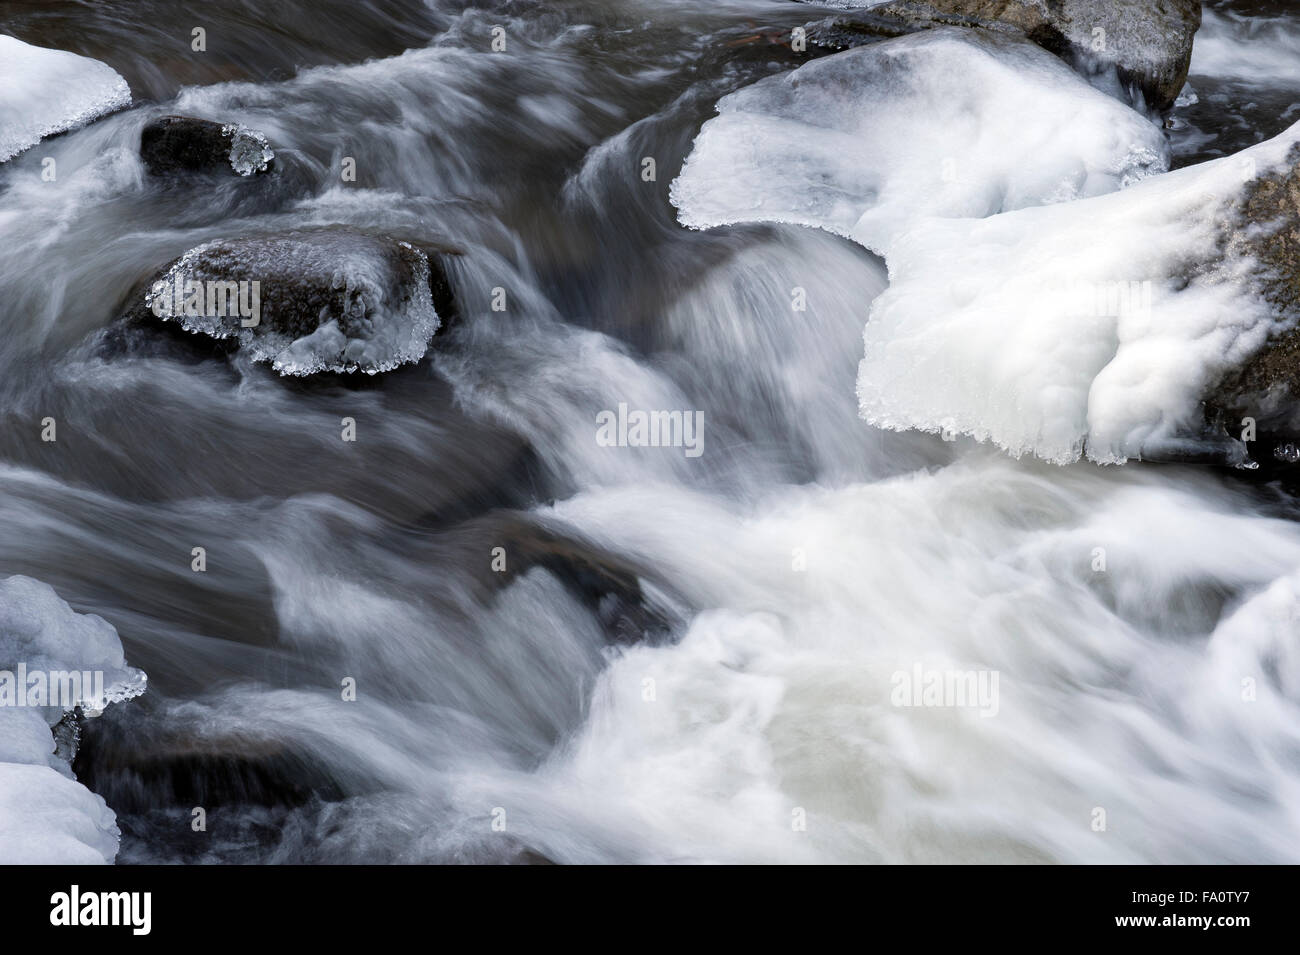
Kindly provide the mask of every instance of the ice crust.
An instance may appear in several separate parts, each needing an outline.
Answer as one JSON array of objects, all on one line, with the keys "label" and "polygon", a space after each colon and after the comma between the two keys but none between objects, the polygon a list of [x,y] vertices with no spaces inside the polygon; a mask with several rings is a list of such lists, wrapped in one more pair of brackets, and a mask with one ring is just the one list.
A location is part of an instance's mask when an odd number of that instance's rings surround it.
[{"label": "ice crust", "polygon": [[859,411],[876,427],[962,434],[993,442],[1017,456],[1029,453],[1059,464],[1085,457],[1100,463],[1120,463],[1134,457],[1167,458],[1196,443],[1201,399],[1223,372],[1237,366],[1263,346],[1276,320],[1250,281],[1259,263],[1223,243],[1225,225],[1250,178],[1282,167],[1300,135],[1300,123],[1278,137],[1236,155],[1156,177],[1121,193],[1064,204],[1017,211],[982,220],[932,219],[918,224],[889,251],[890,285],[871,307],[858,382]]},{"label": "ice crust", "polygon": [[246,177],[266,170],[275,156],[265,135],[242,124],[227,124],[222,127],[222,133],[231,138],[231,147],[229,157],[232,168],[238,175]]},{"label": "ice crust", "polygon": [[1143,116],[1090,86],[1057,58],[1022,39],[944,27],[840,53],[758,82],[721,99],[717,116],[705,123],[670,193],[682,224],[699,229],[744,222],[784,222],[824,228],[883,254],[909,225],[927,216],[983,217],[1010,210],[1108,193],[1168,168],[1168,150],[1160,130]]},{"label": "ice crust", "polygon": [[[119,834],[114,813],[101,798],[74,780],[66,753],[57,752],[52,729],[73,706],[0,705],[0,864],[110,864],[116,855]],[[20,664],[32,671],[103,671],[103,695],[93,694],[87,686],[77,704],[90,713],[139,695],[146,687],[146,674],[125,664],[122,647],[115,629],[99,616],[77,613],[46,584],[21,575],[0,579],[0,671],[16,673]]]},{"label": "ice crust", "polygon": [[126,80],[110,67],[96,60],[69,52],[35,47],[10,36],[0,34],[0,163],[8,160],[51,135],[79,127],[98,117],[130,105],[131,93]]},{"label": "ice crust", "polygon": [[[394,265],[381,244],[361,242],[343,246],[330,239],[316,241],[270,237],[256,239],[248,248],[221,240],[200,245],[186,252],[146,296],[146,305],[153,309],[157,300],[175,303],[178,283],[183,297],[187,281],[259,281],[261,309],[259,325],[244,328],[238,315],[186,314],[182,311],[160,316],[177,322],[188,331],[220,339],[235,338],[254,361],[267,362],[281,375],[301,376],[324,372],[377,374],[420,359],[442,322],[433,305],[428,257],[406,243],[397,243],[412,256],[412,275],[399,287],[394,287]],[[314,324],[301,315],[277,316],[277,310],[301,310],[299,291],[315,281],[329,288],[332,296],[344,304],[343,313]],[[286,286],[286,298],[277,299],[277,283]]]}]

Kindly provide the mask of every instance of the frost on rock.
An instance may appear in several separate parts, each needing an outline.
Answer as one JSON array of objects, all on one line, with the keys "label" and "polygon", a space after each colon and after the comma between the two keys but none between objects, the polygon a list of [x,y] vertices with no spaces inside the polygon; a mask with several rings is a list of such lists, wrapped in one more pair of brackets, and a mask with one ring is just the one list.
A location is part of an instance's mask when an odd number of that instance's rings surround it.
[{"label": "frost on rock", "polygon": [[1201,401],[1223,376],[1259,352],[1278,327],[1278,316],[1261,294],[1261,262],[1249,243],[1228,240],[1249,182],[1269,171],[1288,168],[1288,154],[1300,139],[1300,125],[1243,153],[1147,180],[1123,192],[1061,205],[1020,210],[981,220],[931,219],[918,223],[889,250],[890,286],[872,303],[858,383],[860,413],[873,426],[967,435],[993,442],[1015,455],[1030,454],[1061,464],[1084,456],[1099,463],[1119,463],[1129,458],[1218,460],[1239,465],[1246,455],[1240,443],[1207,430]]},{"label": "frost on rock", "polygon": [[70,767],[71,751],[57,746],[52,730],[76,707],[91,716],[112,703],[128,700],[145,692],[146,674],[125,664],[122,647],[114,628],[100,617],[76,612],[47,585],[21,575],[0,580],[0,864],[111,863],[116,854],[119,835],[114,814],[104,801],[74,780]]},{"label": "frost on rock", "polygon": [[240,176],[247,176],[266,171],[274,155],[268,140],[264,135],[241,124],[227,124],[222,127],[222,134],[231,138],[229,158],[232,169]]},{"label": "frost on rock", "polygon": [[10,36],[0,35],[0,162],[6,161],[51,135],[79,127],[100,116],[130,106],[131,96],[126,80],[104,63],[69,52],[32,46]]},{"label": "frost on rock", "polygon": [[717,117],[706,122],[669,194],[684,225],[699,229],[744,222],[784,222],[824,228],[882,253],[909,224],[927,216],[984,217],[1008,210],[1104,194],[1168,168],[1168,149],[1160,129],[1134,111],[1091,87],[1057,58],[1020,38],[941,28],[817,59],[791,72],[767,78],[721,99]]},{"label": "frost on rock", "polygon": [[320,229],[208,242],[185,253],[151,286],[144,305],[158,317],[178,323],[188,331],[218,339],[236,339],[255,361],[267,362],[282,375],[300,376],[323,372],[376,374],[422,358],[441,321],[434,307],[430,283],[431,265],[426,254],[407,243],[342,229]]}]

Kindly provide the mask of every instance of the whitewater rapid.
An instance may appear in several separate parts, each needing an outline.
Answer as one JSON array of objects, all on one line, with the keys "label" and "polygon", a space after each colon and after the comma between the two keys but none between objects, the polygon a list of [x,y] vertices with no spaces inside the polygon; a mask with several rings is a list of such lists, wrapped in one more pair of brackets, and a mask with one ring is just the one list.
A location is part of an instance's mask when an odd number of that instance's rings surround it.
[{"label": "whitewater rapid", "polygon": [[[849,152],[835,131],[787,126],[793,51],[766,39],[816,15],[794,3],[622,2],[481,10],[434,2],[400,20],[388,4],[356,5],[404,45],[302,23],[224,70],[179,81],[108,52],[119,34],[151,50],[157,36],[133,23],[93,24],[86,47],[151,99],[0,164],[0,415],[0,572],[42,580],[76,611],[105,618],[150,689],[87,722],[74,768],[89,792],[62,817],[97,851],[120,862],[1293,862],[1300,858],[1300,524],[1292,497],[1224,470],[1083,461],[1078,403],[1045,386],[1040,418],[992,418],[1007,440],[937,419],[979,413],[979,400],[909,356],[891,390],[911,416],[897,432],[864,421],[859,402],[865,336],[892,320],[904,345],[926,353],[932,276],[1040,265],[1029,229],[1050,222],[1063,249],[1113,228],[1108,255],[1126,255],[1126,210],[1189,167],[1280,135],[1293,121],[1243,105],[1283,96],[1290,77],[1248,68],[1258,46],[1282,59],[1300,38],[1300,19],[1279,12],[1264,32],[1244,30],[1229,12],[1209,13],[1190,81],[1200,96],[1169,135],[1044,55],[1012,51],[1035,82],[943,34],[909,41],[910,79],[881,90],[866,67],[845,82],[832,56],[812,63],[842,94],[820,119],[873,142]],[[114,354],[101,337],[158,267],[217,236],[340,224],[452,242],[458,319],[439,328],[427,359],[368,381],[288,382],[248,356],[214,357],[165,345]],[[250,204],[235,182],[192,191],[151,183],[136,151],[143,124],[170,111],[259,129],[310,185],[272,208]],[[492,554],[540,528],[634,573],[665,634],[632,643],[610,637],[615,596],[586,597],[543,563],[501,580]],[[706,449],[602,446],[597,416],[620,407],[700,411]],[[997,695],[980,706],[899,705],[898,685],[915,673],[981,674]],[[1069,328],[1053,328],[1053,342],[1017,341],[1027,382]],[[986,368],[997,338],[980,334],[952,360]],[[816,163],[821,192],[792,193],[798,160]],[[683,226],[680,205],[688,193],[711,207]],[[966,64],[962,90],[943,69],[948,55]],[[358,182],[338,181],[341,157],[356,158]],[[57,160],[58,186],[39,180],[44,157]],[[40,441],[41,418],[59,421],[58,442]],[[959,93],[986,125],[962,125]],[[190,828],[194,807],[207,808],[207,831]],[[358,441],[340,440],[342,419],[355,420]],[[990,236],[1003,254],[977,261]]]}]

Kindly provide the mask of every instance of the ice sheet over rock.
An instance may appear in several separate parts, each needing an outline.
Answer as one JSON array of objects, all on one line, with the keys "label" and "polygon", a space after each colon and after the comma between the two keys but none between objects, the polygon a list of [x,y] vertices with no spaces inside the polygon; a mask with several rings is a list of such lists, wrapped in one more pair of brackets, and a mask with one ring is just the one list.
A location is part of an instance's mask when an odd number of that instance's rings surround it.
[{"label": "ice sheet over rock", "polygon": [[944,27],[840,53],[760,81],[720,100],[716,117],[705,123],[670,193],[683,225],[699,229],[744,222],[784,222],[824,228],[882,253],[914,221],[926,216],[975,217],[1110,192],[1167,168],[1169,154],[1161,131],[1143,116],[1092,88],[1057,58],[1022,39]]},{"label": "ice sheet over rock", "polygon": [[1240,442],[1207,431],[1201,400],[1223,375],[1259,352],[1279,325],[1279,314],[1261,294],[1261,262],[1237,225],[1248,182],[1287,166],[1289,152],[1300,139],[1300,123],[1278,137],[1234,156],[1158,176],[1121,193],[1060,205],[1020,210],[982,220],[932,219],[918,224],[889,250],[890,286],[872,305],[858,381],[860,413],[876,427],[970,435],[996,444],[1017,456],[1029,453],[1060,464],[1084,457],[1105,464],[1133,459],[1199,458],[1239,463],[1246,457]]},{"label": "ice sheet over rock", "polygon": [[433,304],[429,256],[409,243],[340,228],[323,228],[213,241],[187,251],[151,286],[145,305],[159,317],[178,323],[188,331],[218,339],[233,339],[257,361],[268,362],[282,375],[298,376],[329,372],[377,374],[420,359],[441,322]]},{"label": "ice sheet over rock", "polygon": [[[0,672],[5,704],[0,706],[0,864],[68,864],[111,863],[116,855],[119,835],[114,814],[101,798],[74,780],[66,753],[57,753],[52,729],[75,705],[93,713],[112,703],[130,699],[145,691],[146,674],[125,664],[122,647],[115,629],[99,616],[77,613],[47,585],[25,576],[13,576],[0,580]],[[26,688],[16,683],[21,664],[26,674],[77,671],[102,673],[102,694],[95,679],[81,685],[76,699],[27,698]],[[55,702],[59,705],[26,705],[33,702]]]},{"label": "ice sheet over rock", "polygon": [[888,0],[829,0],[828,6],[869,11],[875,17],[902,22],[916,28],[942,21],[984,28],[1011,28],[1020,30],[1034,42],[1090,72],[1111,65],[1125,84],[1135,86],[1147,106],[1161,111],[1170,107],[1185,84],[1195,35],[1201,23],[1201,0]]},{"label": "ice sheet over rock", "polygon": [[100,116],[130,106],[131,94],[126,80],[105,63],[69,52],[32,46],[11,36],[0,35],[0,162],[6,161],[50,135],[76,128]]}]

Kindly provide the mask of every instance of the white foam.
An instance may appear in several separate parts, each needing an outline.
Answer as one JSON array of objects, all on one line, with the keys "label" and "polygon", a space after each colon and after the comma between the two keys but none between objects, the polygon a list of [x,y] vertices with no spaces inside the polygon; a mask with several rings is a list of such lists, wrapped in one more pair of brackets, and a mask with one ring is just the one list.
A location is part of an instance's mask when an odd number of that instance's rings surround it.
[{"label": "white foam", "polygon": [[[1151,179],[1122,193],[1062,205],[1022,210],[983,220],[929,220],[918,224],[889,250],[890,287],[872,304],[858,386],[861,415],[877,427],[969,434],[1019,455],[1032,453],[1058,464],[1086,456],[1097,462],[1121,462],[1130,457],[1156,457],[1179,448],[1199,425],[1198,401],[1220,373],[1240,363],[1263,343],[1273,319],[1244,279],[1254,263],[1220,250],[1220,220],[1249,177],[1280,164],[1300,135],[1300,123],[1281,136],[1241,154]],[[1109,293],[1121,289],[1133,293],[1108,302]]]},{"label": "white foam", "polygon": [[[585,494],[557,506],[557,513],[666,571],[702,611],[678,645],[629,649],[601,675],[583,731],[543,775],[549,794],[563,799],[576,825],[557,827],[522,796],[511,824],[561,862],[609,860],[602,831],[623,833],[622,861],[797,862],[1286,862],[1300,854],[1300,820],[1291,809],[1300,777],[1288,756],[1299,742],[1295,635],[1300,603],[1300,531],[1289,521],[1262,519],[1204,475],[1135,469],[1055,468],[978,453],[951,467],[862,486],[784,489],[752,512],[715,498],[638,487]],[[999,673],[996,706],[908,707],[891,698],[895,677],[920,663],[926,670]],[[1096,806],[1108,813],[1106,831],[1094,830]]]},{"label": "white foam", "polygon": [[35,47],[10,36],[0,35],[0,162],[6,161],[50,135],[79,127],[102,115],[131,105],[131,94],[126,80],[105,63],[69,52]]},{"label": "white foam", "polygon": [[0,581],[0,670],[15,676],[21,664],[27,672],[82,671],[102,673],[102,694],[93,681],[83,686],[77,699],[46,706],[0,705],[0,864],[112,863],[119,839],[114,815],[101,798],[74,780],[67,759],[57,752],[51,729],[75,705],[90,713],[145,692],[146,675],[126,665],[115,628],[98,616],[77,613],[48,586],[28,577],[12,576]]},{"label": "white foam", "polygon": [[705,123],[670,193],[682,223],[696,229],[743,222],[785,222],[824,228],[882,253],[910,223],[926,216],[981,217],[1012,209],[1102,194],[1167,168],[1167,149],[1161,132],[1141,115],[1091,87],[1056,57],[1023,40],[947,27],[843,52],[761,81],[721,99],[717,117]]}]

